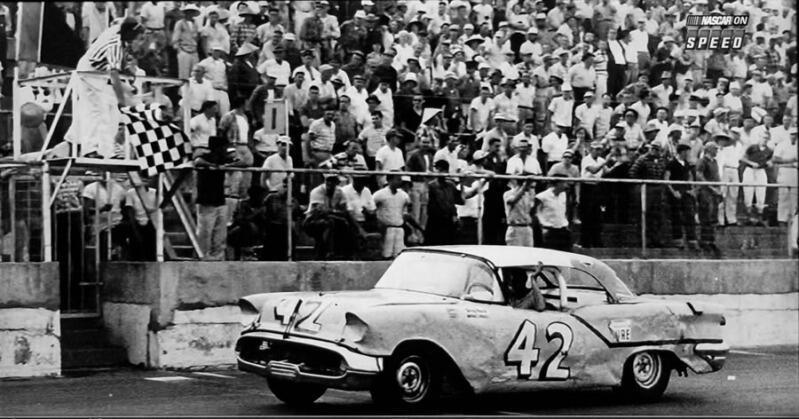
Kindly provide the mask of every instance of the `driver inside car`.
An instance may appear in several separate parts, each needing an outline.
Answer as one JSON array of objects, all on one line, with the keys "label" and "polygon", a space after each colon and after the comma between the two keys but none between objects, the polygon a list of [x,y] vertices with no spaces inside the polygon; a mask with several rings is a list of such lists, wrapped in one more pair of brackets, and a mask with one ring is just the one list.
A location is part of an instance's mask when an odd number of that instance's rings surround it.
[{"label": "driver inside car", "polygon": [[539,288],[536,283],[533,272],[522,269],[507,269],[505,273],[509,286],[510,293],[509,298],[511,306],[515,308],[530,310],[544,311],[546,303],[543,296]]}]

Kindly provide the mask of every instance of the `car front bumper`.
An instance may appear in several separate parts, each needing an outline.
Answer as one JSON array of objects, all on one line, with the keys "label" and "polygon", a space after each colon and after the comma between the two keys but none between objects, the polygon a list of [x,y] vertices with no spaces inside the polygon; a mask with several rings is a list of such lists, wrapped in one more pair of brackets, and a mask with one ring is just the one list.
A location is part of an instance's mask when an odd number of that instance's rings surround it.
[{"label": "car front bumper", "polygon": [[[326,387],[350,390],[365,390],[370,388],[375,378],[382,369],[383,358],[362,354],[338,344],[328,341],[298,337],[283,338],[281,333],[262,331],[254,331],[241,335],[236,344],[237,363],[240,370],[292,382],[322,385]],[[281,347],[280,352],[274,351],[274,347]],[[326,360],[320,364],[321,357]]]}]

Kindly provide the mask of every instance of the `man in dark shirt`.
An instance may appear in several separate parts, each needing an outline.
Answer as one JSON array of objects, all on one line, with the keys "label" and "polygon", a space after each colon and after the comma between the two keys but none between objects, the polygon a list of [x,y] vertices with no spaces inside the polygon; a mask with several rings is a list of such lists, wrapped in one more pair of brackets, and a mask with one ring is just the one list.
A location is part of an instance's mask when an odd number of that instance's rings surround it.
[{"label": "man in dark shirt", "polygon": [[[773,150],[767,144],[770,138],[768,135],[762,135],[757,144],[753,144],[748,147],[740,160],[741,164],[744,168],[742,176],[742,183],[759,184],[764,186],[743,186],[744,204],[749,216],[749,224],[765,226],[765,222],[762,217],[763,211],[766,206],[765,200],[766,196],[766,185],[768,182],[767,169],[772,167]],[[757,200],[753,205],[753,198]]]},{"label": "man in dark shirt", "polygon": [[[718,204],[722,198],[721,188],[717,186],[699,186],[698,205],[698,212],[700,227],[700,246],[708,250],[719,252],[715,244],[715,225],[718,220]],[[718,164],[715,157],[718,151],[718,145],[712,141],[704,144],[704,156],[698,161],[696,169],[696,180],[707,182],[719,182],[720,180]]]},{"label": "man in dark shirt", "polygon": [[[691,186],[680,184],[669,184],[665,186],[669,193],[669,202],[671,218],[672,238],[672,246],[682,249],[683,229],[690,250],[699,250],[696,238],[695,226],[694,193]],[[692,169],[687,160],[691,147],[686,144],[678,144],[676,150],[676,155],[666,166],[663,180],[686,181],[693,181]]]},{"label": "man in dark shirt", "polygon": [[[410,152],[406,160],[406,169],[410,172],[427,173],[431,172],[434,156],[434,150],[432,140],[429,136],[421,136],[418,141],[418,148]],[[421,176],[413,176],[410,194],[411,202],[411,212],[414,219],[418,221],[423,230],[426,226],[427,218],[428,194],[428,180]]]},{"label": "man in dark shirt", "polygon": [[[198,228],[198,239],[204,260],[224,260],[227,237],[227,224],[229,216],[226,203],[224,190],[225,172],[217,170],[199,170],[197,174],[197,203],[199,207]],[[234,159],[235,149],[228,150],[229,141],[224,136],[214,136],[209,138],[209,150],[197,156],[194,163],[197,168],[215,169],[226,166]]]},{"label": "man in dark shirt", "polygon": [[[455,205],[464,205],[463,185],[457,186],[445,177],[441,176],[428,183],[429,198],[428,209],[428,220],[425,232],[425,245],[443,245],[454,244],[457,236],[458,226],[458,217]],[[438,173],[449,173],[449,163],[445,160],[434,161],[434,167]]]},{"label": "man in dark shirt", "polygon": [[[652,184],[646,184],[646,246],[653,248],[663,247],[661,232],[663,224],[663,189],[662,185]],[[661,156],[661,147],[658,143],[653,143],[648,146],[649,150],[635,160],[630,169],[630,178],[637,179],[662,180],[665,169],[665,163]]]},{"label": "man in dark shirt", "polygon": [[[483,240],[484,244],[493,245],[505,245],[504,235],[506,230],[506,217],[504,207],[503,193],[506,189],[506,181],[501,179],[492,179],[489,183],[489,188],[484,194],[483,231]],[[488,155],[484,160],[483,166],[487,170],[497,173],[506,173],[507,161],[500,155],[501,141],[499,138],[490,138],[488,145]]]}]

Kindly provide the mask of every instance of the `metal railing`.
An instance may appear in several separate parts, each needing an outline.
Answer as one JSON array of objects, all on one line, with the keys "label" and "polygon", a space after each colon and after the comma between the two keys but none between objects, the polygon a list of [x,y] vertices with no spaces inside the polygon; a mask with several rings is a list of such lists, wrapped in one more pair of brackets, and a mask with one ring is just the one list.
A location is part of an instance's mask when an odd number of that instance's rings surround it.
[{"label": "metal railing", "polygon": [[[465,178],[475,180],[479,179],[496,180],[531,180],[536,184],[558,181],[566,182],[573,185],[589,184],[596,185],[625,185],[630,187],[629,191],[634,192],[636,188],[640,188],[637,194],[640,200],[640,209],[635,218],[639,227],[641,256],[645,256],[648,248],[647,223],[648,212],[647,205],[647,197],[652,187],[679,186],[694,188],[701,186],[707,186],[725,188],[772,188],[796,191],[798,185],[778,184],[766,184],[735,182],[713,182],[599,178],[569,178],[532,175],[528,176],[500,174],[470,173],[426,173],[401,171],[353,170],[319,169],[301,168],[281,170],[271,170],[254,167],[222,167],[218,168],[188,168],[180,170],[236,172],[249,172],[254,174],[283,173],[288,174],[286,181],[286,245],[285,260],[294,260],[294,233],[296,221],[293,216],[295,211],[294,204],[295,198],[304,194],[298,194],[298,184],[306,184],[304,195],[319,184],[308,184],[312,175],[334,174],[344,177],[389,175],[410,176],[414,179],[424,178],[430,180],[443,177],[462,182]],[[44,167],[28,170],[44,174],[37,179],[42,198],[47,197],[47,204],[41,208],[49,208],[67,171],[50,179],[48,163],[24,162],[12,163],[0,167],[5,168],[43,165]],[[43,226],[41,243],[41,260],[49,260],[52,249],[48,226]],[[120,172],[126,172],[136,170],[135,166],[118,165],[99,169]],[[481,244],[483,240],[481,236],[483,220],[482,216],[477,218],[478,225],[476,243]],[[163,246],[164,229],[161,224],[157,232],[159,246]],[[162,180],[163,190],[173,189],[173,181]],[[85,168],[88,164],[74,163],[70,160],[71,169]],[[178,211],[182,220],[193,215],[184,212]],[[198,220],[188,223],[183,224],[196,226]],[[163,249],[158,249],[157,254],[164,255]],[[159,201],[159,209],[167,207]],[[41,213],[42,218],[50,218],[47,214]],[[4,188],[9,189],[8,182],[4,182]],[[9,258],[5,258],[18,261],[19,257]],[[8,213],[0,218],[8,219]],[[482,215],[482,208],[478,208],[478,212]],[[192,242],[196,246],[196,236]],[[662,209],[666,212],[665,202]],[[96,222],[101,217],[94,217]],[[95,231],[100,228],[95,225]],[[791,254],[789,248],[786,253]],[[101,177],[108,176],[102,173]],[[8,221],[3,225],[8,226]]]}]

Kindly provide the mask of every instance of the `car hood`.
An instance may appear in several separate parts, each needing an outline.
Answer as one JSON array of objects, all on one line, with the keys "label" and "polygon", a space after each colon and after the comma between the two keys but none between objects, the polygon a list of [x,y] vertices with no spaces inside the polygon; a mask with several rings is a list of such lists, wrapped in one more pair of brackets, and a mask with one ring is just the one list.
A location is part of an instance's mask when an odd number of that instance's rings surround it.
[{"label": "car hood", "polygon": [[284,333],[284,337],[297,336],[311,337],[338,342],[346,341],[357,342],[368,332],[369,325],[365,319],[369,311],[390,307],[405,307],[415,305],[448,305],[458,303],[458,299],[436,295],[410,291],[390,289],[374,289],[365,291],[313,292],[269,293],[252,295],[241,298],[239,305],[245,315],[247,305],[258,310],[256,321],[247,328]]}]

